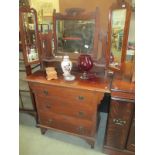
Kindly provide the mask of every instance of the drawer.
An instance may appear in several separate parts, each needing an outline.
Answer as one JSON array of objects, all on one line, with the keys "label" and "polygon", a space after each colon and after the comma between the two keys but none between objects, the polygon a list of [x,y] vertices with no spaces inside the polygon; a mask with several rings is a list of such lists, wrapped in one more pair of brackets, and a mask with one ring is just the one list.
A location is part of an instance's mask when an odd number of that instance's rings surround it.
[{"label": "drawer", "polygon": [[41,102],[42,103],[46,102],[47,103],[54,105],[68,107],[78,108],[76,107],[82,108],[82,110],[95,111],[95,110],[97,106],[96,104],[93,104],[85,102],[81,103],[83,102],[77,102],[74,100],[71,101],[69,97],[67,101],[67,99],[65,100],[62,98],[56,96],[52,96],[48,97],[50,96],[46,97],[43,97],[37,94],[35,94],[36,101],[39,103]]},{"label": "drawer", "polygon": [[119,101],[111,100],[110,106],[110,110],[108,118],[107,128],[105,142],[106,145],[120,149],[125,149],[127,139],[130,126],[132,116],[134,108],[134,103],[131,103]]},{"label": "drawer", "polygon": [[66,105],[63,101],[63,100],[51,98],[49,99],[41,97],[36,97],[37,103],[37,109],[40,111],[44,111],[46,113],[51,113],[62,114],[74,117],[81,118],[85,119],[92,120],[94,115],[96,114],[96,110],[95,109],[82,107],[77,105],[76,103],[72,105],[66,103]]},{"label": "drawer", "polygon": [[47,113],[39,112],[39,121],[41,125],[43,125],[57,129],[58,129],[69,132],[81,135],[90,136],[94,136],[95,133],[93,133],[93,123],[90,121],[78,119],[70,117],[64,115],[60,115],[52,113],[48,114]]},{"label": "drawer", "polygon": [[51,86],[41,84],[37,84],[31,83],[30,86],[32,90],[35,94],[35,95],[48,98],[48,97],[52,97],[59,98],[63,100],[63,102],[70,103],[74,102],[75,103],[80,104],[78,105],[87,104],[93,106],[96,101],[97,97],[97,94],[96,96],[95,92],[85,90],[75,89],[67,88],[65,87]]}]

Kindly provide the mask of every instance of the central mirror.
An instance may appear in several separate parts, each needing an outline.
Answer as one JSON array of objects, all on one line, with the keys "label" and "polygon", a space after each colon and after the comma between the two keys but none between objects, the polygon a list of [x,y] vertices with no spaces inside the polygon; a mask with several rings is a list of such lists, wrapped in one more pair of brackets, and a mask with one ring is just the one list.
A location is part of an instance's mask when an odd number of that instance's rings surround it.
[{"label": "central mirror", "polygon": [[71,9],[66,9],[66,13],[62,14],[60,13],[56,13],[55,9],[53,13],[53,18],[54,48],[54,52],[55,56],[62,56],[67,55],[72,59],[76,59],[78,58],[80,54],[87,54],[91,55],[93,59],[96,59],[97,55],[98,32],[99,22],[98,23],[99,18],[99,11],[98,7],[94,12],[85,12],[83,9],[79,8],[69,8]]},{"label": "central mirror", "polygon": [[93,51],[94,34],[95,24],[95,20],[57,20],[56,23],[57,41],[57,53],[84,53],[91,54],[92,49]]}]

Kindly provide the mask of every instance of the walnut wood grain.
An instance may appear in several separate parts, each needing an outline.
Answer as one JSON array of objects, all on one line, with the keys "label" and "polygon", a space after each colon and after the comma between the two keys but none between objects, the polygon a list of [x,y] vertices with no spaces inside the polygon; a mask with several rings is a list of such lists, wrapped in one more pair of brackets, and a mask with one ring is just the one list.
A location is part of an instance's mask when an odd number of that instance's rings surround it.
[{"label": "walnut wood grain", "polygon": [[91,136],[93,137],[95,133],[92,132],[93,124],[93,122],[82,119],[78,119],[73,117],[70,117],[66,115],[62,115],[54,113],[45,113],[40,111],[38,112],[39,114],[39,120],[40,124],[51,127],[62,130],[82,135]]},{"label": "walnut wood grain", "polygon": [[122,150],[116,148],[110,147],[105,145],[103,149],[103,152],[108,155],[135,155],[135,153],[127,150],[126,149]]},{"label": "walnut wood grain", "polygon": [[107,123],[105,138],[103,149],[103,152],[108,154],[111,155],[134,155],[133,143],[135,138],[133,133],[131,132],[135,131],[133,125],[131,128],[133,113],[134,115],[135,105],[135,84],[130,82],[120,80],[116,79],[113,79],[111,87],[111,101],[109,107],[109,112],[108,116]]},{"label": "walnut wood grain", "polygon": [[107,128],[105,141],[105,145],[120,149],[125,149],[127,139],[129,131],[131,121],[132,113],[133,115],[134,104],[130,103],[123,102],[119,101],[112,100],[110,104],[110,110],[108,118],[108,123]]},{"label": "walnut wood grain", "polygon": [[75,105],[68,104],[68,102],[66,102],[64,103],[63,99],[55,100],[51,99],[47,98],[49,99],[38,97],[36,97],[37,103],[37,105],[38,109],[47,113],[52,113],[50,112],[54,113],[66,115],[77,118],[87,119],[88,120],[92,120],[93,118],[96,113],[95,111],[94,113],[94,110],[91,105],[87,106],[88,107],[81,106],[78,104],[74,103],[74,101],[71,102]]}]

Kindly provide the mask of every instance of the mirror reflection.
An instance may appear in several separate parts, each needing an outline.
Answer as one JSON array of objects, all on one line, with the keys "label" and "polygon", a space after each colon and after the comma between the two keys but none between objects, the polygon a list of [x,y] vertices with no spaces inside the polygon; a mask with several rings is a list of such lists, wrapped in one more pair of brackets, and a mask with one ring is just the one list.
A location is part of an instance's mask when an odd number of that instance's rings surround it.
[{"label": "mirror reflection", "polygon": [[27,58],[28,62],[31,62],[39,60],[38,54],[38,50],[36,44],[36,32],[35,32],[36,30],[35,25],[36,27],[35,19],[35,15],[32,13],[24,13],[26,12],[22,13],[23,25],[23,27],[25,35],[26,39],[25,37],[25,42],[27,54]]},{"label": "mirror reflection", "polygon": [[112,23],[111,44],[111,50],[110,61],[110,65],[111,67],[120,68],[121,64],[122,48],[122,44],[123,40],[124,30],[126,15],[126,9],[117,9],[119,10],[114,10],[112,13]]},{"label": "mirror reflection", "polygon": [[71,53],[91,53],[91,52],[93,49],[94,34],[95,24],[95,20],[57,20],[56,23],[57,42],[57,52],[60,53],[64,52]]}]

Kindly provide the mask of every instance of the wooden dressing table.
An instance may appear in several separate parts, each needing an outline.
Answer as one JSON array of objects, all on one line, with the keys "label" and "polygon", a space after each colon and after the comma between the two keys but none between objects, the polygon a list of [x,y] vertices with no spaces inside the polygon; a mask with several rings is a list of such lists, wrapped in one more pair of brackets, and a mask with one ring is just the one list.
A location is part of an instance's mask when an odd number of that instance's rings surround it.
[{"label": "wooden dressing table", "polygon": [[90,80],[85,81],[80,79],[78,74],[75,81],[70,82],[66,82],[63,78],[61,74],[57,80],[46,81],[46,73],[39,71],[26,77],[30,88],[34,94],[37,108],[38,118],[38,125],[41,129],[41,133],[44,134],[48,128],[49,129],[59,131],[72,134],[80,137],[85,139],[92,147],[94,147],[96,132],[99,123],[98,106],[103,97],[105,92],[109,92],[109,81],[103,78],[97,78]]},{"label": "wooden dressing table", "polygon": [[105,136],[104,141],[104,152],[112,155],[116,153],[119,155],[127,155],[134,154],[134,104],[134,83],[127,82],[120,80],[107,78],[97,78],[90,80],[81,80],[79,74],[76,74],[76,81],[68,82],[64,80],[62,75],[59,75],[57,80],[53,80],[49,81],[46,80],[46,75],[44,71],[38,71],[26,77],[30,88],[34,96],[37,109],[38,117],[38,122],[37,126],[41,128],[41,133],[44,134],[48,129],[60,132],[71,134],[82,138],[86,140],[91,146],[93,148],[95,143],[97,130],[99,123],[100,118],[99,117],[98,106],[100,105],[105,93],[111,93],[111,101],[109,105],[107,124]]},{"label": "wooden dressing table", "polygon": [[[71,82],[66,82],[63,78],[62,74],[58,75],[58,80],[46,80],[46,76],[45,71],[37,71],[33,74],[31,70],[31,65],[38,63],[42,65],[42,70],[49,66],[59,67],[61,60],[55,61],[59,57],[59,53],[55,50],[57,45],[56,28],[54,23],[54,32],[49,39],[48,34],[44,36],[38,34],[38,28],[32,27],[35,31],[32,42],[26,42],[26,37],[29,33],[28,28],[23,19],[27,19],[31,18],[36,20],[33,21],[33,26],[37,25],[37,16],[34,9],[26,8],[20,8],[20,24],[22,37],[23,52],[26,69],[27,77],[26,79],[29,85],[31,94],[35,104],[38,117],[37,122],[38,128],[39,126],[43,135],[48,129],[62,132],[78,136],[84,139],[90,144],[92,148],[94,147],[99,120],[98,108],[105,93],[111,93],[111,100],[109,104],[109,108],[106,131],[103,148],[105,153],[112,155],[125,155],[134,154],[134,83],[117,80],[117,78],[104,77],[104,71],[109,69],[119,73],[121,77],[124,70],[124,66],[126,53],[126,49],[130,16],[130,7],[125,15],[127,19],[124,28],[120,31],[124,32],[124,35],[122,43],[122,50],[113,52],[114,57],[120,52],[120,59],[117,63],[117,59],[111,60],[112,36],[111,38],[112,19],[109,15],[109,29],[108,34],[106,60],[107,61],[106,68],[100,68],[103,76],[90,80],[81,80],[79,73],[73,73],[77,79]],[[94,18],[95,24],[95,31],[92,51],[89,53],[92,57],[94,62],[96,62],[98,37],[99,25],[98,19],[99,19],[98,9],[96,9],[96,13],[92,13],[88,16],[77,15],[77,19],[83,20],[87,17],[90,17],[86,20]],[[128,6],[125,2],[126,7],[124,8],[124,3],[122,8],[122,4],[113,5],[110,14],[111,16],[113,10],[117,15],[117,9],[124,9],[128,8]],[[54,52],[52,52],[53,49],[47,50],[51,43],[52,35],[54,36]],[[75,20],[76,15],[65,15],[65,19]],[[44,59],[44,56],[49,54],[51,50],[52,59]],[[70,55],[73,60],[77,61],[77,58],[81,53],[74,58],[75,53],[71,53]],[[58,15],[53,17],[56,24],[56,16],[60,20],[63,16]],[[41,48],[43,42],[45,49]],[[35,56],[35,60],[30,59]]]}]

